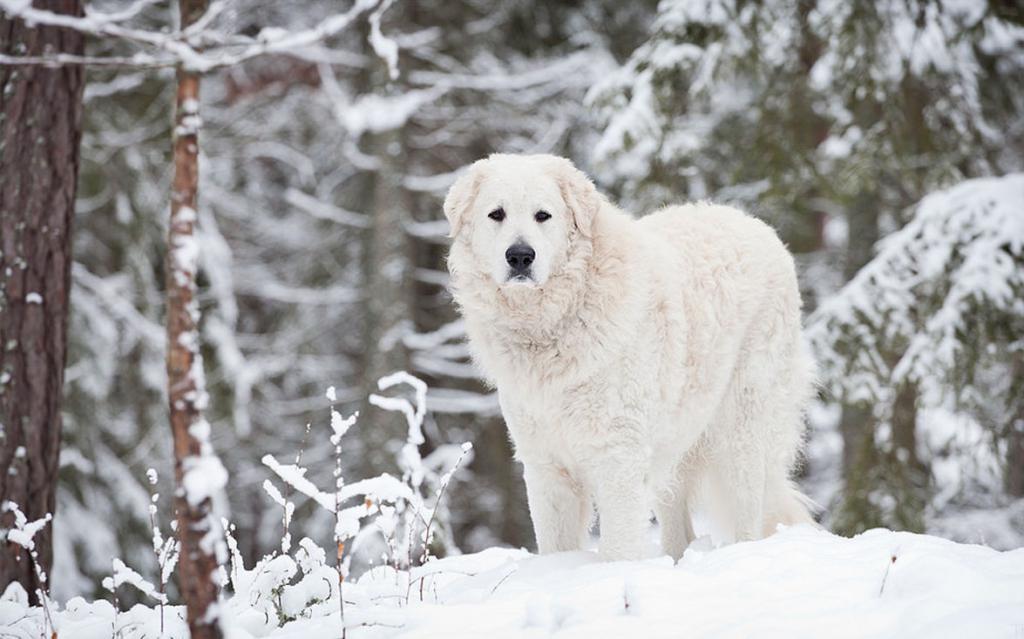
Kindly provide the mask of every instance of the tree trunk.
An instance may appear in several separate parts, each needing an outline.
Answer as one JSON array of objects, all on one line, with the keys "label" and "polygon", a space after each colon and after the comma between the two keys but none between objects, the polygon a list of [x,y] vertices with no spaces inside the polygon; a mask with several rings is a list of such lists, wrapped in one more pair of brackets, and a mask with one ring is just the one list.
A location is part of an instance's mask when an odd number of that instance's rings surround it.
[{"label": "tree trunk", "polygon": [[[371,134],[370,146],[381,165],[373,178],[371,227],[367,231],[364,266],[366,303],[364,382],[368,392],[377,392],[376,382],[381,377],[399,370],[408,370],[408,352],[401,338],[410,327],[413,316],[410,243],[404,227],[409,219],[410,200],[402,184],[402,144],[399,130]],[[361,430],[366,434],[363,472],[368,476],[393,469],[396,463],[390,445],[405,438],[406,428],[398,415],[368,405],[362,412],[360,422]]]},{"label": "tree trunk", "polygon": [[[878,216],[878,200],[873,193],[867,191],[858,195],[847,211],[848,233],[848,242],[846,260],[844,267],[844,281],[850,281],[862,267],[870,261],[874,253],[874,247],[879,239]],[[840,432],[844,441],[842,463],[844,479],[849,482],[857,464],[856,456],[863,450],[861,439],[867,437],[873,438],[874,420],[870,406],[864,405],[843,404],[840,422]]]},{"label": "tree trunk", "polygon": [[[176,490],[175,505],[181,550],[178,569],[179,588],[186,605],[192,639],[218,638],[222,636],[217,609],[219,587],[216,581],[223,539],[212,511],[211,494],[222,487],[226,477],[209,441],[210,425],[201,417],[206,399],[197,325],[199,313],[196,297],[196,275],[198,268],[198,248],[194,234],[197,217],[199,98],[199,74],[179,67],[173,149],[174,173],[166,269],[167,306],[167,365],[170,418],[174,441]],[[179,0],[182,29],[196,21],[206,11],[206,0]]]},{"label": "tree trunk", "polygon": [[[61,425],[61,404],[64,373],[71,262],[71,231],[77,182],[84,73],[80,66],[67,66],[59,68],[0,66],[0,502],[13,501],[32,521],[54,512]],[[0,15],[0,53],[11,55],[41,55],[45,53],[84,54],[84,37],[73,31],[48,26],[28,27],[23,21]],[[0,552],[0,592],[12,581],[19,581],[36,601],[36,589],[41,587],[29,558],[17,546],[9,545]],[[48,526],[34,536],[40,565],[49,573],[52,561],[52,533]],[[82,16],[81,0],[54,0],[35,4],[57,13]],[[0,528],[10,527],[13,518],[9,513],[0,516]]]},{"label": "tree trunk", "polygon": [[888,472],[884,473],[884,485],[897,503],[889,526],[913,532],[924,532],[924,512],[927,505],[929,477],[928,468],[917,454],[916,433],[918,394],[917,385],[908,381],[901,385],[894,400],[892,414],[892,449]]},{"label": "tree trunk", "polygon": [[[842,465],[843,489],[832,523],[833,530],[840,534],[856,534],[868,528],[883,525],[869,497],[875,481],[879,455],[874,443],[876,420],[871,406],[868,402],[843,403],[839,424],[839,430],[843,440]],[[847,210],[848,236],[844,281],[850,281],[862,267],[870,261],[874,253],[874,247],[879,238],[877,197],[866,189],[855,197]]]},{"label": "tree trunk", "polygon": [[1006,427],[1006,460],[1005,487],[1008,494],[1013,497],[1024,497],[1024,402],[1021,398],[1021,388],[1024,377],[1024,355],[1018,350],[1013,356],[1011,367],[1011,375],[1009,417]]}]

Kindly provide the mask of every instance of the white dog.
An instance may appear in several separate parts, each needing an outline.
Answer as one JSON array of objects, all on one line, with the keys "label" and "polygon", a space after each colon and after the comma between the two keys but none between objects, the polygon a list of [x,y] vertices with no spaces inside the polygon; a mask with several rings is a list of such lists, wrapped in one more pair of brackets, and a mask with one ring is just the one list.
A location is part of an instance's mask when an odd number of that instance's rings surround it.
[{"label": "white dog", "polygon": [[678,559],[694,537],[689,511],[698,493],[711,495],[711,506],[737,540],[755,539],[773,533],[777,524],[813,523],[806,498],[794,489],[789,476],[802,441],[804,407],[812,392],[812,365],[801,342],[801,303],[792,257],[771,228],[735,209],[703,203],[664,209],[636,221],[601,197],[589,179],[566,159],[545,155],[493,155],[472,165],[452,186],[443,205],[454,240],[449,259],[453,295],[465,318],[473,359],[498,391],[500,404],[525,475],[531,513],[540,553],[581,549],[586,539],[595,501],[600,519],[600,554],[613,560],[643,557],[651,508],[661,524],[663,551]]}]

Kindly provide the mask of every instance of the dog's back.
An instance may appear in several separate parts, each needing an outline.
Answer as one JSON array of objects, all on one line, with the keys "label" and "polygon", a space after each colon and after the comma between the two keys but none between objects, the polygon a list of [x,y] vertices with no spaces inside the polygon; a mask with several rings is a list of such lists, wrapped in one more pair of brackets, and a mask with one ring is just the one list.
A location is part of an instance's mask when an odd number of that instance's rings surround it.
[{"label": "dog's back", "polygon": [[694,469],[689,483],[718,483],[718,503],[731,504],[731,509],[750,510],[749,506],[732,504],[736,495],[753,495],[765,486],[763,501],[752,510],[763,512],[762,521],[728,522],[742,539],[772,533],[776,525],[812,522],[808,502],[788,480],[803,439],[803,413],[813,393],[813,363],[801,340],[801,301],[793,258],[770,226],[734,208],[704,203],[664,208],[637,222],[652,244],[668,245],[673,267],[679,277],[667,291],[681,295],[689,339],[687,347],[688,368],[693,369],[696,386],[725,388],[722,404],[712,418],[700,454],[712,465]]}]

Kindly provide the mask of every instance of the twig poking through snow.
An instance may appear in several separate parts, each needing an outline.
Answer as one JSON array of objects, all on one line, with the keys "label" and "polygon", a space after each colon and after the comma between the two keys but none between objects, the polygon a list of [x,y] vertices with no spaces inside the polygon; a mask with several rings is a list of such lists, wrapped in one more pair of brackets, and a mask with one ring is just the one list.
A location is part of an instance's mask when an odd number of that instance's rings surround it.
[{"label": "twig poking through snow", "polygon": [[892,568],[895,564],[897,560],[897,556],[900,548],[896,548],[893,552],[887,565],[881,584],[878,595],[880,597],[883,595],[887,580]]},{"label": "twig poking through snow", "polygon": [[149,513],[152,536],[152,545],[159,572],[159,587],[157,599],[160,611],[160,623],[161,635],[165,630],[165,612],[164,607],[167,602],[166,587],[176,563],[179,546],[177,541],[173,535],[165,539],[161,532],[157,518],[159,494],[155,489],[158,482],[158,475],[155,469],[149,468],[147,472],[147,480],[151,487],[151,498],[149,506]]},{"label": "twig poking through snow", "polygon": [[514,574],[518,571],[518,566],[512,566],[514,567],[502,577],[495,585],[490,591],[489,596],[494,595],[498,588],[502,585]]},{"label": "twig poking through snow", "polygon": [[341,457],[342,453],[341,441],[343,436],[356,421],[358,417],[358,411],[345,420],[335,409],[336,398],[335,389],[332,385],[327,389],[326,396],[330,403],[330,423],[332,430],[331,442],[334,446],[335,462],[335,468],[333,474],[335,481],[334,504],[335,523],[334,532],[334,538],[336,554],[336,568],[338,585],[339,612],[341,627],[341,639],[347,639],[347,626],[345,620],[345,611],[343,587],[345,575],[345,544],[347,539],[343,537],[342,508],[344,482]]},{"label": "twig poking through snow", "polygon": [[[434,507],[431,511],[430,519],[426,523],[423,539],[423,551],[421,559],[421,564],[426,563],[429,558],[431,538],[431,528],[434,522],[436,514],[451,478],[458,469],[465,458],[472,450],[472,444],[467,442],[462,445],[462,452],[451,469],[442,476]],[[420,601],[422,602],[424,598],[424,582],[421,580],[419,591]]]}]

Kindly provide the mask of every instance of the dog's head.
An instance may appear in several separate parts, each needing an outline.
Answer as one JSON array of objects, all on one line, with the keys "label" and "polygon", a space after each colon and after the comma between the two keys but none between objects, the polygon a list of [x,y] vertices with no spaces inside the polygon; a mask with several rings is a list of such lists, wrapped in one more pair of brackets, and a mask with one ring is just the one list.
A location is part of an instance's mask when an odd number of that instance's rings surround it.
[{"label": "dog's head", "polygon": [[499,288],[524,287],[541,287],[567,263],[572,244],[579,236],[588,239],[601,201],[592,182],[567,159],[549,155],[516,155],[496,154],[473,164],[451,187],[444,203],[444,211],[451,227],[451,234],[462,259],[470,259],[474,270],[488,274]]}]

